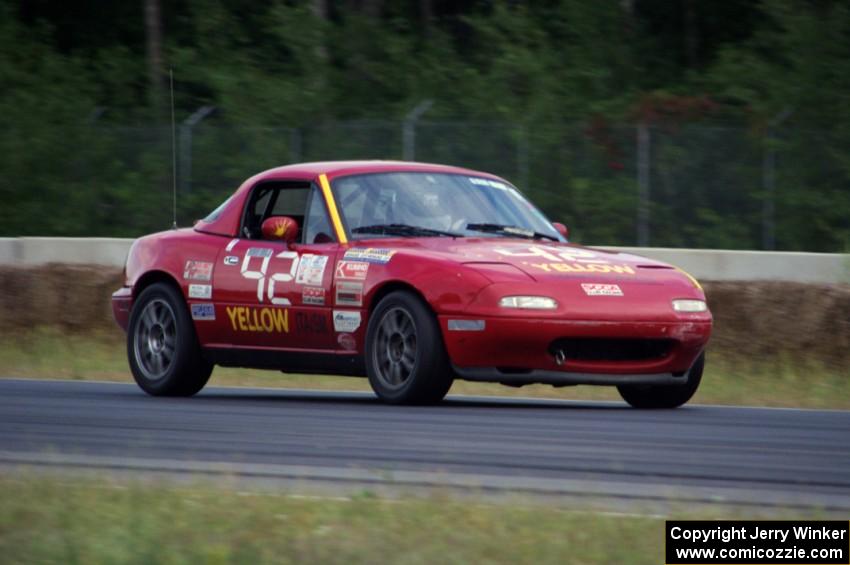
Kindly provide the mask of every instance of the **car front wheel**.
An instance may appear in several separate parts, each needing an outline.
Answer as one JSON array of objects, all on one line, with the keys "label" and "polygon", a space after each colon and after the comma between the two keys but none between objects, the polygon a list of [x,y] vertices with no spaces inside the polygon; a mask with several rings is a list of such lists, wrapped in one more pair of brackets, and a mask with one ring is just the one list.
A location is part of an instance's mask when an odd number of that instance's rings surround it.
[{"label": "car front wheel", "polygon": [[140,294],[133,307],[128,327],[127,350],[130,367],[136,382],[147,393],[156,396],[190,396],[200,391],[208,381],[214,365],[203,359],[193,324],[182,296],[176,288],[169,284],[157,283],[147,288]]},{"label": "car front wheel", "polygon": [[697,359],[689,371],[686,383],[675,385],[633,385],[629,386],[623,385],[617,387],[621,396],[627,403],[636,408],[649,409],[676,408],[688,402],[695,393],[699,386],[703,372],[706,354],[702,353]]},{"label": "car front wheel", "polygon": [[383,298],[372,313],[367,330],[366,347],[366,366],[370,383],[375,393],[384,401],[397,404],[426,404],[440,402],[452,385],[453,377],[437,321],[432,313],[416,295],[407,291],[395,291]]}]

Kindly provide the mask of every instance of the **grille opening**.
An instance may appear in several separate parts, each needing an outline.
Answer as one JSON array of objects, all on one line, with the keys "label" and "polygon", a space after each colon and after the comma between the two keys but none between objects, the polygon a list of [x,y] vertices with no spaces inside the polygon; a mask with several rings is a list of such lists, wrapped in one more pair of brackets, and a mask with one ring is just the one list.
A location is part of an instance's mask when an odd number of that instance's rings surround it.
[{"label": "grille opening", "polygon": [[640,361],[661,359],[668,356],[674,344],[674,340],[670,339],[598,338],[562,338],[552,342],[548,351],[554,356],[558,350],[562,350],[567,361]]}]

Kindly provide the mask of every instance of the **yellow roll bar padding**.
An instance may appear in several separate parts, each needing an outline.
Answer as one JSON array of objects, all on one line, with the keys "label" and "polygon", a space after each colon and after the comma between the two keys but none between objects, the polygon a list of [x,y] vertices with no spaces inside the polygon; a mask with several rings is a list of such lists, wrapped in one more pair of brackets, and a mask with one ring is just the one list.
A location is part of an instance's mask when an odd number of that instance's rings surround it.
[{"label": "yellow roll bar padding", "polygon": [[325,200],[337,237],[339,243],[343,244],[347,244],[348,242],[330,185],[325,173],[319,175],[319,181]]}]

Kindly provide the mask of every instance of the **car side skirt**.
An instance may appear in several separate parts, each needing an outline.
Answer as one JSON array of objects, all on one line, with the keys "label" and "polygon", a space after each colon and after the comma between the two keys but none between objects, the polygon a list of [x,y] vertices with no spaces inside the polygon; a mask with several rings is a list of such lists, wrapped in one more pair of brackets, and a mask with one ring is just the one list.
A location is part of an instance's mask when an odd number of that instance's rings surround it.
[{"label": "car side skirt", "polygon": [[289,373],[323,374],[345,376],[366,376],[365,364],[362,355],[350,354],[281,351],[264,349],[244,348],[229,348],[208,347],[203,349],[204,355],[208,360],[220,366],[245,368],[278,370]]}]

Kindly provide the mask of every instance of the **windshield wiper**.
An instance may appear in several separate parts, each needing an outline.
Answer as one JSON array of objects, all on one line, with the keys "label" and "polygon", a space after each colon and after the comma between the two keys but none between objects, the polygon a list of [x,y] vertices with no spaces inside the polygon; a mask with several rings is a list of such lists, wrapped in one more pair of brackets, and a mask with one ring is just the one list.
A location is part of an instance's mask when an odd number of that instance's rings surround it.
[{"label": "windshield wiper", "polygon": [[557,237],[544,233],[515,226],[491,223],[471,223],[466,226],[466,230],[478,231],[490,233],[496,233],[507,236],[516,236],[531,239],[539,239],[544,238],[556,241],[560,241]]},{"label": "windshield wiper", "polygon": [[405,224],[392,223],[394,224],[380,224],[357,227],[352,230],[353,233],[362,233],[405,236],[435,236],[462,237],[462,234]]}]

